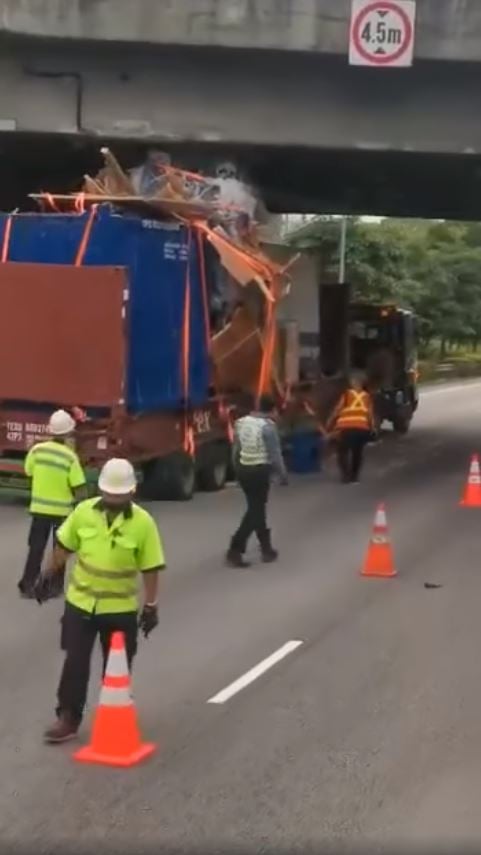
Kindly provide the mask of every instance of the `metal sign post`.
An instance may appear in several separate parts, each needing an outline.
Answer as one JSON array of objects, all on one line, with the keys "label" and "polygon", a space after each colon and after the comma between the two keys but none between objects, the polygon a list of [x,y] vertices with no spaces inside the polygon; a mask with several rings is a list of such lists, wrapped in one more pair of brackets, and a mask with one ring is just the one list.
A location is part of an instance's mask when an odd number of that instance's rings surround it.
[{"label": "metal sign post", "polygon": [[346,216],[343,216],[341,222],[341,229],[340,240],[339,255],[340,255],[338,280],[339,284],[344,283],[345,279],[346,260],[347,238],[347,228],[348,220]]}]

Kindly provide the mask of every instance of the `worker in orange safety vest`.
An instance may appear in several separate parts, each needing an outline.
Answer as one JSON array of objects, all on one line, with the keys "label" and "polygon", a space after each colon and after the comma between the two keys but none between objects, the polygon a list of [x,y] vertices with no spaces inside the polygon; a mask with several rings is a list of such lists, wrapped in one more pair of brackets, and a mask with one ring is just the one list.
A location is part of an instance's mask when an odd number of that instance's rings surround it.
[{"label": "worker in orange safety vest", "polygon": [[375,424],[372,399],[369,392],[365,390],[362,375],[356,374],[351,377],[349,386],[341,397],[331,418],[328,425],[328,430],[333,430],[337,438],[337,446],[338,462],[342,483],[358,483],[362,467],[365,447],[372,438],[375,431]]}]

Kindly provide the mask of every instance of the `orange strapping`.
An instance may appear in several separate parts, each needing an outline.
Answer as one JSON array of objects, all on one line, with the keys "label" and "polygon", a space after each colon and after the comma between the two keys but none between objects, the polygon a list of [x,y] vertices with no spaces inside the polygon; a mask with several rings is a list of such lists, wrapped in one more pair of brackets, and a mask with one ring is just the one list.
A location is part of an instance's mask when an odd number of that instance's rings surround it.
[{"label": "orange strapping", "polygon": [[88,245],[97,209],[95,204],[90,210],[82,238],[80,243],[75,261],[75,267],[81,267],[83,263]]},{"label": "orange strapping", "polygon": [[226,427],[227,436],[230,444],[233,444],[235,436],[234,427],[230,408],[224,403],[223,399],[220,398],[218,408],[220,418],[224,423]]},{"label": "orange strapping", "polygon": [[185,290],[184,310],[182,336],[182,380],[184,403],[184,449],[192,458],[195,454],[195,441],[193,429],[189,423],[188,412],[188,402],[190,390],[190,349],[191,327],[191,296],[190,263],[192,240],[192,231],[189,227],[188,233]]},{"label": "orange strapping", "polygon": [[1,263],[5,263],[8,259],[9,250],[11,233],[12,225],[12,215],[9,215],[6,220],[2,244]]},{"label": "orange strapping", "polygon": [[206,345],[207,353],[210,353],[211,338],[210,319],[208,293],[204,250],[204,246],[201,232],[197,228],[196,232],[199,260],[199,265],[201,282],[204,318]]},{"label": "orange strapping", "polygon": [[187,414],[185,414],[184,425],[184,450],[190,457],[195,458],[195,440],[194,431],[192,427],[188,422]]},{"label": "orange strapping", "polygon": [[271,378],[276,334],[276,328],[274,306],[273,302],[267,302],[267,308],[266,323],[264,340],[263,353],[259,376],[257,392],[257,402],[259,403],[260,396],[265,393],[269,387]]},{"label": "orange strapping", "polygon": [[204,222],[196,219],[195,224],[198,229],[206,234],[209,240],[220,253],[224,251],[230,254],[231,258],[248,269],[251,279],[258,275],[263,281],[272,282],[275,276],[279,274],[282,270],[281,266],[264,256],[260,257],[257,253],[249,252],[245,248],[241,248],[234,243],[227,237],[214,231]]},{"label": "orange strapping", "polygon": [[198,181],[201,183],[206,184],[208,183],[206,178],[198,173],[196,173],[181,169],[168,165],[162,165],[162,168],[167,175],[170,173],[174,173],[174,174]]},{"label": "orange strapping", "polygon": [[85,213],[85,193],[81,192],[76,195],[74,206],[77,213],[81,214]]},{"label": "orange strapping", "polygon": [[56,204],[53,196],[49,193],[45,193],[44,196],[45,199],[53,211],[57,212],[60,210],[59,209]]}]

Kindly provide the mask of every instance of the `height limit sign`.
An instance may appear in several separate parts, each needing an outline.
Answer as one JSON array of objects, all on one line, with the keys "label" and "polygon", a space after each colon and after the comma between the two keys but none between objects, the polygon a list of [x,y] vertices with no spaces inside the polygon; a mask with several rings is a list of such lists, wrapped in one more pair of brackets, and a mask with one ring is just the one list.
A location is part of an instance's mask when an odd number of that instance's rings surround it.
[{"label": "height limit sign", "polygon": [[349,51],[349,64],[356,65],[382,67],[408,67],[412,65],[414,50],[416,6],[415,0],[352,0]]}]

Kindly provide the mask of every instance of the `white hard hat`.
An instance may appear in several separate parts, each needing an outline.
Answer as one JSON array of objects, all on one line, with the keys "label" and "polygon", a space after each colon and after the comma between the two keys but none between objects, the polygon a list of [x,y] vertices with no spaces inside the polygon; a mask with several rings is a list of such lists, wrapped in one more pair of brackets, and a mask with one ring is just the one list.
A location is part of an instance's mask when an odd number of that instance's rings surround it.
[{"label": "white hard hat", "polygon": [[135,490],[137,482],[135,472],[131,463],[127,459],[111,458],[103,467],[100,474],[98,484],[101,491],[113,495],[125,495],[131,493]]},{"label": "white hard hat", "polygon": [[72,416],[64,410],[60,409],[52,414],[49,420],[48,427],[49,433],[55,436],[64,436],[72,433],[75,429],[76,423]]}]

